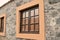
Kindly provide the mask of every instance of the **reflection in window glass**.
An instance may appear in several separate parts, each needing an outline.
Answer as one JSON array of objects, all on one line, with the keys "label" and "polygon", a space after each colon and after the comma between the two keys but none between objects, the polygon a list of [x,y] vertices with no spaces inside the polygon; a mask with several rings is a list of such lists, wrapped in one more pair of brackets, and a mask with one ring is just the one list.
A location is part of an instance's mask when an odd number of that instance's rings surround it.
[{"label": "reflection in window glass", "polygon": [[26,12],[26,17],[30,16],[27,14],[30,12]]},{"label": "reflection in window glass", "polygon": [[22,24],[25,24],[25,19],[22,19]]},{"label": "reflection in window glass", "polygon": [[26,18],[26,24],[28,24],[28,18]]},{"label": "reflection in window glass", "polygon": [[37,23],[35,26],[35,31],[39,31],[39,25]]},{"label": "reflection in window glass", "polygon": [[25,17],[25,13],[24,11],[22,16],[23,16],[24,19]]},{"label": "reflection in window glass", "polygon": [[39,15],[39,12],[38,14],[39,10],[37,9],[35,9],[35,15]]},{"label": "reflection in window glass", "polygon": [[28,25],[26,25],[25,30],[26,31],[28,31]]},{"label": "reflection in window glass", "polygon": [[22,31],[21,29],[22,33],[24,31],[24,27],[26,26],[22,26]]},{"label": "reflection in window glass", "polygon": [[30,32],[31,31],[34,31],[34,25],[31,25],[30,29],[31,28]]},{"label": "reflection in window glass", "polygon": [[38,23],[39,21],[39,19],[37,15],[35,18],[35,23]]},{"label": "reflection in window glass", "polygon": [[31,16],[34,16],[34,10],[31,10]]},{"label": "reflection in window glass", "polygon": [[31,17],[31,24],[34,23],[34,17]]}]

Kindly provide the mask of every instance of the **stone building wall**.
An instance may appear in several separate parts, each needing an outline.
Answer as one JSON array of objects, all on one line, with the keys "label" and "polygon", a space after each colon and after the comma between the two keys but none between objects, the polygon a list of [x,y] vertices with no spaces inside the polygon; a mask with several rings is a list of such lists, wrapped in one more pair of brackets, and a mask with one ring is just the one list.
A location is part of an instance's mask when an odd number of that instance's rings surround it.
[{"label": "stone building wall", "polygon": [[[60,40],[60,0],[44,0],[44,4],[45,10],[44,8],[45,12],[44,10],[45,18],[45,27],[46,39],[44,40]],[[11,2],[6,5],[0,9],[0,15],[4,13],[6,13],[7,16],[6,21],[6,36],[4,37],[0,36],[0,40],[24,40],[26,39],[22,39],[16,38],[16,29],[15,31],[16,27],[16,7],[24,4],[31,1],[32,0],[15,0]]]},{"label": "stone building wall", "polygon": [[45,30],[46,34],[46,40],[60,40],[60,0],[44,0],[45,10],[44,14],[45,12],[45,26],[46,32]]}]

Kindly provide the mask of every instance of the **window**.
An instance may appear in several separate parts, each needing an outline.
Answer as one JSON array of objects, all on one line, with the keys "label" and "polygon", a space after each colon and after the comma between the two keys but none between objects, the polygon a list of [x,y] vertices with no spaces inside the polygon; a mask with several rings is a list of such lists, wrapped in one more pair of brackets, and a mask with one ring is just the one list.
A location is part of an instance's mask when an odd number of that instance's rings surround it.
[{"label": "window", "polygon": [[4,26],[4,17],[0,18],[0,32],[3,32]]},{"label": "window", "polygon": [[21,38],[31,39],[36,40],[41,40],[39,39],[44,40],[44,35],[45,37],[44,33],[45,35],[44,28],[44,11],[43,0],[32,0],[31,2],[24,4],[18,7],[17,6],[16,13],[17,11],[16,16],[16,37]]},{"label": "window", "polygon": [[39,33],[39,11],[38,13],[39,9],[39,5],[37,5],[31,8],[26,9],[22,11],[21,10],[20,22],[21,20],[20,25],[20,29],[21,31],[19,32],[24,33]]},{"label": "window", "polygon": [[5,28],[6,24],[5,26],[6,20],[6,15],[4,14],[2,15],[0,15],[0,34],[1,36],[5,36]]}]

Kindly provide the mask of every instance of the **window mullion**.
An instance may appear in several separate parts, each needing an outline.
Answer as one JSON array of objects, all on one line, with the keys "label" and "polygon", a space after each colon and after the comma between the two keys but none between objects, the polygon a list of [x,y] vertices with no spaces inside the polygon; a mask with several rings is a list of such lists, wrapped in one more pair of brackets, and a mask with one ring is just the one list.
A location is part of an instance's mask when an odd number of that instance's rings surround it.
[{"label": "window mullion", "polygon": [[34,32],[35,30],[35,8],[34,10]]},{"label": "window mullion", "polygon": [[25,13],[25,22],[24,27],[25,25],[24,30],[26,33],[26,11]]},{"label": "window mullion", "polygon": [[28,32],[30,32],[30,23],[31,19],[30,21],[31,17],[30,19],[30,13],[31,13],[29,9],[29,13],[28,16],[29,14],[28,19]]}]

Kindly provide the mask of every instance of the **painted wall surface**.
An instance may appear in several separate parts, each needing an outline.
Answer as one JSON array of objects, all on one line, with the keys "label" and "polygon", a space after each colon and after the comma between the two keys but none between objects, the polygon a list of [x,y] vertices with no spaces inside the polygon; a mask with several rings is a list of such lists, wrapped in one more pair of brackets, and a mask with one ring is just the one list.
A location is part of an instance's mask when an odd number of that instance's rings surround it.
[{"label": "painted wall surface", "polygon": [[[44,14],[45,12],[45,27],[46,39],[44,40],[60,40],[60,0],[44,0],[44,5],[45,9]],[[22,39],[16,38],[16,29],[15,31],[16,27],[16,7],[20,6],[26,3],[32,1],[30,0],[15,0],[11,2],[6,5],[0,9],[0,14],[5,13],[7,14],[6,23],[6,36],[4,37],[0,36],[0,40],[24,40],[26,39]]]}]

